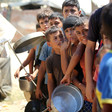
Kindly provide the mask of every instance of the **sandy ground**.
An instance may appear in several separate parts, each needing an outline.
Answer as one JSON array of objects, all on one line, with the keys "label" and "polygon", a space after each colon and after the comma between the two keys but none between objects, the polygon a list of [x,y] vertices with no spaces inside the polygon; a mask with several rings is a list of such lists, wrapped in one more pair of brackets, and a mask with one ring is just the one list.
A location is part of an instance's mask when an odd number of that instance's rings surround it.
[{"label": "sandy ground", "polygon": [[[0,103],[0,112],[24,112],[25,107],[27,103],[27,102],[24,96],[23,91],[20,90],[19,85],[18,79],[16,79],[14,78],[14,74],[16,70],[20,65],[20,64],[12,50],[10,49],[11,65],[11,70],[12,86],[12,92],[10,97],[5,100],[1,102]],[[28,54],[27,52],[25,52],[21,53],[17,54],[17,55],[21,61],[22,62],[25,60]],[[20,76],[24,75],[25,73],[23,69],[20,74]],[[28,67],[26,67],[26,70],[28,70]]]}]

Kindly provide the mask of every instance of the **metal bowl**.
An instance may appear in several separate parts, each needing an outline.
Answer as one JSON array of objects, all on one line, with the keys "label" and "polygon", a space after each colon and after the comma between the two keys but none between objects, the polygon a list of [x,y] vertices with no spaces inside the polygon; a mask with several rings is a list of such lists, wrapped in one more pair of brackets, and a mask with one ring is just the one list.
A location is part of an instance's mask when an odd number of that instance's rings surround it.
[{"label": "metal bowl", "polygon": [[[60,86],[56,87],[52,94],[52,97],[51,97],[54,107],[60,112],[77,112],[82,108],[84,100],[83,101],[83,97],[79,89],[75,86],[71,85],[67,86],[63,85],[58,85]],[[53,112],[55,112],[54,110]]]},{"label": "metal bowl", "polygon": [[15,53],[19,53],[29,50],[37,45],[43,41],[45,39],[42,37],[46,36],[41,32],[36,32],[26,35],[20,39],[16,42],[15,43],[13,46],[13,48],[15,52]]},{"label": "metal bowl", "polygon": [[22,91],[25,91],[30,92],[34,90],[35,89],[35,85],[31,82],[28,81],[25,77],[26,76],[23,76],[19,78],[19,86]]}]

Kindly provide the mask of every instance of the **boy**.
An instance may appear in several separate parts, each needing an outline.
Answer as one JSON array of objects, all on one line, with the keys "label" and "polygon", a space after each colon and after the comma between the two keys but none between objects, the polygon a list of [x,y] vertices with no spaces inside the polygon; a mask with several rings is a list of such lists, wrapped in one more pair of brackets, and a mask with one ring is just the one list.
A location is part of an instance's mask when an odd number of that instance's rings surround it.
[{"label": "boy", "polygon": [[[102,112],[110,112],[112,109],[112,53],[111,51],[109,52],[105,55],[104,56],[102,59],[102,60],[100,64],[99,74],[98,77],[96,91],[96,95],[100,104],[101,109],[102,107]],[[110,40],[110,46],[112,51],[112,35],[111,31],[112,27],[112,21],[111,23],[112,17],[112,3],[111,3],[106,6],[104,8],[102,12],[102,17],[101,15],[102,23],[102,29],[103,27],[102,31],[104,35],[105,37],[106,35],[106,38]]]},{"label": "boy", "polygon": [[[77,16],[70,16],[68,17],[67,17],[63,23],[63,29],[65,33],[67,41],[65,40],[63,44],[62,43],[61,52],[61,61],[63,73],[66,74],[67,69],[69,64],[70,58],[72,58],[72,57],[76,51],[77,49],[77,48],[82,50],[79,50],[77,56],[78,54],[79,59],[80,58],[82,53],[83,45],[79,43],[79,41],[75,33],[75,29],[73,27],[75,24],[78,18]],[[83,77],[82,72],[79,62],[78,58],[76,61],[73,62],[77,64],[76,65],[72,70],[71,73],[75,71],[75,75],[80,74],[77,78],[78,78],[78,81],[79,79],[81,83],[82,79],[82,75]]]},{"label": "boy", "polygon": [[62,28],[63,24],[63,21],[64,19],[61,13],[57,12],[52,13],[49,17],[49,22],[50,28],[52,26],[56,26]]},{"label": "boy", "polygon": [[[51,53],[51,47],[48,46],[47,43],[45,43],[42,48],[39,59],[41,60],[41,66],[40,64],[39,73],[37,70],[38,73],[38,78],[36,92],[36,98],[39,99],[43,97],[42,94],[43,94],[41,90],[41,85],[42,81],[44,78],[45,76],[45,83],[47,86],[47,74],[45,73],[46,71],[45,63],[46,59]],[[49,16],[49,22],[50,26],[49,24],[50,28],[52,26],[56,26],[62,28],[62,24],[63,18],[61,14],[56,12],[52,14]],[[37,74],[35,70],[35,73],[33,74]]]},{"label": "boy", "polygon": [[59,85],[61,80],[63,77],[64,76],[61,68],[61,60],[60,51],[61,45],[64,39],[63,40],[63,35],[61,29],[57,27],[54,26],[50,28],[46,31],[45,35],[47,42],[48,45],[51,46],[54,51],[54,53],[49,56],[46,61],[46,66],[48,77],[48,86],[49,100],[47,104],[47,108],[48,106],[51,110],[51,95],[55,87]]},{"label": "boy", "polygon": [[[85,90],[86,85],[85,78],[86,77],[85,70],[85,59],[84,58],[85,57],[84,53],[80,60],[80,65],[83,71],[83,78],[82,82],[79,82],[76,78],[75,80],[73,76],[72,83],[80,89],[83,95],[84,99],[84,105],[81,111],[82,112],[91,112],[92,110],[92,103],[88,101],[86,97],[85,96],[86,88]],[[88,27],[88,21],[84,16],[83,19],[79,17],[74,21],[75,23],[73,27],[74,29],[73,33],[74,32],[79,40],[82,44],[86,45],[87,41],[87,37]],[[71,74],[71,71],[74,69],[71,68],[68,70],[67,71],[70,77]],[[74,60],[73,60],[69,62],[71,63],[69,64],[72,64],[73,65],[74,64]],[[70,66],[72,65],[70,65],[68,65]],[[80,75],[79,73],[78,75]],[[66,77],[66,74],[65,75]]]},{"label": "boy", "polygon": [[80,6],[78,0],[65,0],[62,5],[62,11],[64,18],[66,18],[71,15],[74,16],[75,15],[76,16],[80,16],[81,14]]},{"label": "boy", "polygon": [[46,31],[49,27],[49,21],[48,17],[49,19],[49,14],[45,13],[39,13],[37,16],[37,20],[42,30],[42,31]]}]

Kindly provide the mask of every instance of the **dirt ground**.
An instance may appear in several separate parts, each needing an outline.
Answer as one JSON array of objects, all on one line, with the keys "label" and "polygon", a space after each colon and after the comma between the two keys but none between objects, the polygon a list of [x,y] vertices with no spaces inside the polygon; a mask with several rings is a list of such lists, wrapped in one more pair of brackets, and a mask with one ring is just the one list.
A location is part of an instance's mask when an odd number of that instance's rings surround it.
[{"label": "dirt ground", "polygon": [[[14,74],[16,70],[20,65],[19,61],[17,59],[12,50],[10,50],[11,64],[11,70],[12,86],[12,92],[10,97],[6,98],[7,99],[1,102],[0,103],[0,112],[24,112],[25,107],[27,103],[27,102],[24,96],[23,91],[20,90],[19,85],[18,79],[16,79],[14,78]],[[22,62],[25,60],[28,54],[27,52],[25,52],[21,53],[17,54],[17,55],[21,61]],[[20,74],[20,76],[24,75],[25,73],[23,69]],[[28,67],[26,67],[26,70],[28,70]]]}]

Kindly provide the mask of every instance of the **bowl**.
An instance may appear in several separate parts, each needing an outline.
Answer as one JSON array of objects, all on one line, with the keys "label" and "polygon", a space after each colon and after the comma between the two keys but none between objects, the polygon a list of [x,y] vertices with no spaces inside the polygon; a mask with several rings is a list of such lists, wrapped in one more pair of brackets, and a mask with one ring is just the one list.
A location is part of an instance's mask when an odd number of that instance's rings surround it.
[{"label": "bowl", "polygon": [[54,89],[54,90],[52,94],[51,100],[52,100],[54,107],[58,110],[53,111],[53,112],[57,111],[56,112],[58,111],[61,112],[76,112],[80,111],[83,106],[84,101],[83,98],[83,97],[80,91],[76,86],[72,85],[67,86],[65,85],[60,85],[58,86]]},{"label": "bowl", "polygon": [[26,79],[25,76],[23,76],[19,78],[19,86],[22,91],[32,92],[35,88],[35,85],[31,82]]}]

